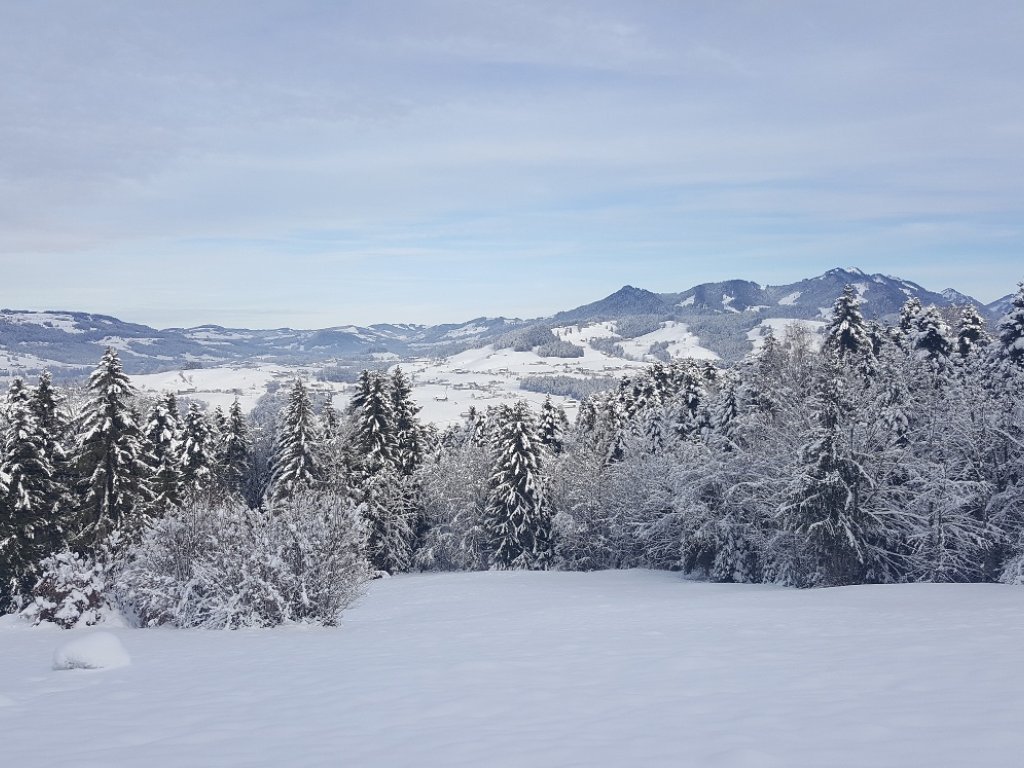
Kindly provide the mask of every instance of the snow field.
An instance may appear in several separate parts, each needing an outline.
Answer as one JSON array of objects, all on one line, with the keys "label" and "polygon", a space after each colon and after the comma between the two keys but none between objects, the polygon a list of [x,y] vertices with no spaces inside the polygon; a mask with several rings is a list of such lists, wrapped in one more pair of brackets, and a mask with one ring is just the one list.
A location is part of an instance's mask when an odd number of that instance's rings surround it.
[{"label": "snow field", "polygon": [[131,663],[130,656],[117,636],[105,631],[90,631],[72,639],[57,648],[53,657],[53,669],[58,670],[83,669],[102,669],[126,666]]},{"label": "snow field", "polygon": [[1020,589],[992,584],[874,586],[802,591],[763,586],[695,583],[665,572],[628,571],[589,573],[494,572],[403,576],[376,582],[336,629],[287,628],[236,632],[114,629],[132,651],[134,665],[93,675],[70,675],[47,668],[53,645],[79,633],[29,627],[11,616],[0,620],[0,716],[5,764],[43,766],[135,766],[143,755],[148,766],[684,766],[867,767],[1018,766],[1024,747],[1024,690],[1020,646],[1024,625]]}]

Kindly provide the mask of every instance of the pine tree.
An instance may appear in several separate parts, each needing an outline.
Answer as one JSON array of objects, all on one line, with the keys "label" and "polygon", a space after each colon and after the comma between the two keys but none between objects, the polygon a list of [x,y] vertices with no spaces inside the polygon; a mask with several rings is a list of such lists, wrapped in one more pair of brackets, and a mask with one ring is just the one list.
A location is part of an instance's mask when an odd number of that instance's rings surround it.
[{"label": "pine tree", "polygon": [[378,373],[363,371],[357,385],[357,390],[349,407],[355,421],[353,439],[356,450],[361,458],[363,476],[370,476],[386,467],[400,467],[395,429],[394,402],[386,378]]},{"label": "pine tree", "polygon": [[82,549],[96,549],[108,535],[116,531],[133,532],[146,520],[148,505],[154,498],[148,484],[152,459],[146,452],[145,440],[136,415],[128,403],[134,393],[115,350],[109,347],[89,381],[90,398],[85,405],[76,448],[75,463],[80,481],[81,506],[79,514],[77,544]]},{"label": "pine tree", "polygon": [[59,546],[60,522],[57,517],[60,494],[46,450],[48,440],[30,407],[29,395],[19,378],[12,382],[7,404],[7,421],[0,458],[0,612],[11,608],[16,595],[26,594],[38,574],[39,562]]},{"label": "pine tree", "polygon": [[243,491],[250,468],[250,458],[251,442],[247,423],[237,396],[230,407],[221,445],[220,463],[222,481],[229,492],[240,495]]},{"label": "pine tree", "polygon": [[168,393],[158,398],[151,408],[146,421],[145,432],[152,460],[153,474],[150,484],[154,497],[154,506],[158,509],[164,511],[171,507],[180,506],[184,491],[181,473],[181,427],[176,398],[173,393]]},{"label": "pine tree", "polygon": [[834,305],[833,312],[825,331],[824,351],[835,355],[840,360],[859,357],[868,351],[870,342],[864,320],[860,309],[861,301],[853,285],[846,285]]},{"label": "pine tree", "polygon": [[956,345],[956,352],[960,357],[965,358],[973,352],[983,351],[989,344],[990,340],[986,332],[985,321],[973,305],[968,304],[964,306],[961,312],[957,333]]},{"label": "pine tree", "polygon": [[413,403],[411,386],[400,367],[396,367],[390,378],[393,429],[395,444],[395,456],[398,470],[406,476],[411,475],[421,464],[423,457],[423,430],[416,417],[420,408]]},{"label": "pine tree", "polygon": [[71,489],[70,469],[65,445],[70,429],[69,420],[64,411],[64,401],[53,385],[50,371],[44,371],[40,376],[37,386],[32,390],[29,400],[29,406],[35,418],[44,441],[44,453],[53,471],[53,480],[57,487],[55,503],[64,508],[68,508]]},{"label": "pine tree", "polygon": [[1016,293],[1013,297],[1010,310],[1000,321],[999,328],[1000,355],[1007,362],[1019,368],[1024,369],[1024,282],[1020,282]]},{"label": "pine tree", "polygon": [[542,405],[540,419],[540,440],[551,454],[556,455],[560,454],[563,448],[564,436],[568,428],[568,419],[563,408],[553,405],[550,396],[547,396]]},{"label": "pine tree", "polygon": [[918,316],[912,346],[916,356],[934,363],[941,363],[949,358],[952,351],[952,344],[949,339],[949,329],[936,308],[932,306],[928,308]]},{"label": "pine tree", "polygon": [[862,498],[872,484],[862,465],[862,457],[853,451],[844,433],[851,428],[847,422],[850,405],[844,393],[839,369],[832,367],[826,369],[818,388],[816,401],[817,423],[811,439],[800,451],[800,470],[781,512],[784,528],[803,538],[808,549],[806,559],[798,558],[789,564],[786,580],[798,586],[854,584],[862,582],[868,566],[869,521],[862,507]]},{"label": "pine tree", "polygon": [[196,403],[191,403],[186,414],[181,432],[180,471],[182,487],[185,493],[198,493],[208,489],[213,479],[216,456],[213,431],[209,421]]},{"label": "pine tree", "polygon": [[273,461],[273,472],[270,487],[270,496],[276,500],[289,498],[299,489],[315,489],[324,479],[324,470],[320,453],[321,445],[319,430],[308,391],[301,379],[296,379],[289,394],[288,403],[283,414]]},{"label": "pine tree", "polygon": [[918,322],[923,310],[920,300],[916,297],[909,297],[901,308],[897,324],[893,331],[894,336],[905,349],[911,349],[918,327]]},{"label": "pine tree", "polygon": [[533,417],[526,402],[520,400],[514,406],[501,406],[494,443],[494,464],[491,477],[491,488],[484,522],[492,540],[491,566],[502,569],[510,568],[543,569],[550,563],[552,554],[551,521],[544,504],[540,474],[542,452]]}]

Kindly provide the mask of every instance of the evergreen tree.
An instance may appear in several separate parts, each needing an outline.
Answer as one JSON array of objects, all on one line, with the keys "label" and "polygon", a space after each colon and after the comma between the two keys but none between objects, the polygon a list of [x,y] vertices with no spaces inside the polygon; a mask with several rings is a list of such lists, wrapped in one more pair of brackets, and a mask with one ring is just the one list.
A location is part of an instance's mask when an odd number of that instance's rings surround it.
[{"label": "evergreen tree", "polygon": [[146,421],[145,432],[152,460],[153,474],[150,484],[154,497],[154,506],[165,512],[169,507],[180,506],[184,489],[181,473],[181,428],[176,398],[173,393],[167,393],[158,398],[151,408]]},{"label": "evergreen tree", "polygon": [[283,414],[273,461],[273,472],[270,487],[270,496],[276,500],[288,498],[300,489],[313,489],[324,480],[324,470],[320,453],[321,445],[318,426],[307,388],[300,379],[296,379],[289,394],[288,402]]},{"label": "evergreen tree", "polygon": [[191,403],[186,414],[181,432],[180,469],[181,482],[184,493],[197,493],[207,490],[212,482],[216,458],[214,434],[209,421],[196,403]]},{"label": "evergreen tree", "polygon": [[544,569],[550,564],[552,554],[551,521],[545,506],[541,486],[540,470],[542,451],[534,420],[526,401],[519,401],[515,405],[500,407],[494,446],[494,462],[491,478],[491,487],[485,518],[485,525],[492,539],[491,566],[498,568]]},{"label": "evergreen tree", "polygon": [[999,330],[1000,354],[1005,361],[1019,368],[1024,369],[1024,281],[1018,285],[1018,290],[1013,298],[1010,310],[1000,321]]},{"label": "evergreen tree", "polygon": [[821,380],[816,398],[817,422],[811,440],[801,450],[798,474],[788,498],[781,510],[785,529],[803,538],[807,548],[806,557],[798,556],[786,566],[785,580],[797,586],[830,585],[861,583],[867,570],[869,554],[867,544],[869,521],[862,506],[863,497],[872,484],[862,465],[862,457],[852,450],[844,434],[849,427],[847,420],[850,403],[845,397],[839,371],[829,367]]},{"label": "evergreen tree", "polygon": [[355,420],[353,442],[361,461],[364,476],[370,476],[386,467],[399,467],[397,440],[395,433],[394,401],[386,378],[378,373],[363,371],[349,409]]},{"label": "evergreen tree", "polygon": [[867,352],[870,347],[870,341],[860,307],[861,301],[853,285],[846,285],[834,305],[833,312],[825,331],[824,349],[841,360],[858,357]]},{"label": "evergreen tree", "polygon": [[250,468],[250,458],[251,442],[248,426],[237,396],[230,407],[222,440],[220,460],[222,481],[229,493],[242,494]]},{"label": "evergreen tree", "polygon": [[893,335],[905,349],[911,349],[918,329],[918,322],[923,310],[920,300],[916,297],[909,297],[901,308],[897,324],[893,331]]},{"label": "evergreen tree", "polygon": [[390,378],[390,386],[392,402],[392,417],[397,467],[403,475],[410,475],[419,467],[423,457],[423,430],[416,417],[419,409],[412,400],[410,384],[400,367],[396,367]]},{"label": "evergreen tree", "polygon": [[934,363],[941,363],[949,358],[952,351],[948,327],[935,307],[929,307],[918,316],[916,323],[916,332],[913,337],[912,346],[916,356]]},{"label": "evergreen tree", "polygon": [[547,396],[542,405],[540,419],[540,440],[550,453],[557,455],[561,453],[565,434],[568,428],[568,419],[563,408],[553,405],[551,398]]},{"label": "evergreen tree", "polygon": [[989,345],[990,341],[985,328],[985,321],[973,305],[968,304],[964,306],[961,312],[957,332],[956,351],[959,356],[965,358],[973,352],[978,352],[983,350]]},{"label": "evergreen tree", "polygon": [[148,505],[154,498],[148,484],[152,459],[146,452],[145,440],[136,415],[129,403],[134,393],[115,350],[108,348],[99,365],[91,375],[89,382],[90,397],[85,405],[76,448],[75,463],[78,475],[81,503],[79,514],[77,544],[84,549],[96,549],[107,536],[115,531],[135,531],[146,520]]},{"label": "evergreen tree", "polygon": [[29,396],[19,378],[12,382],[7,404],[7,421],[0,458],[0,613],[11,608],[16,595],[25,595],[37,578],[39,562],[59,546],[60,522],[57,517],[60,494],[46,450],[48,439],[31,409]]}]

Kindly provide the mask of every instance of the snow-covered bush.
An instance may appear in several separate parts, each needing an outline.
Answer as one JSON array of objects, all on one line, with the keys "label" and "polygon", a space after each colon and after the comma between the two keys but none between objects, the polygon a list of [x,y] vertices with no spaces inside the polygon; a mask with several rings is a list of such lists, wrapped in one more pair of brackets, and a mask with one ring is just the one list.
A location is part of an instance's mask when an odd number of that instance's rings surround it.
[{"label": "snow-covered bush", "polygon": [[120,601],[143,626],[166,624],[182,627],[225,628],[272,626],[294,621],[333,625],[367,580],[367,568],[363,553],[364,535],[359,508],[342,496],[302,492],[269,507],[252,510],[240,501],[194,502],[155,523],[129,553],[130,561],[117,580],[116,592]]},{"label": "snow-covered bush", "polygon": [[51,622],[65,628],[93,625],[101,621],[106,602],[104,596],[108,579],[108,567],[101,561],[65,550],[43,560],[41,564],[41,576],[33,590],[29,604],[23,609],[22,614],[36,624]]}]

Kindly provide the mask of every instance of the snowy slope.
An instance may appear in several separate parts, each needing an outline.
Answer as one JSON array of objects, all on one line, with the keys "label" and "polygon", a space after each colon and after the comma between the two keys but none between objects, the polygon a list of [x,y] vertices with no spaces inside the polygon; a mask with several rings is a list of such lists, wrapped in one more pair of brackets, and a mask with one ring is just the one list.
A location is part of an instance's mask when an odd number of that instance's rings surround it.
[{"label": "snowy slope", "polygon": [[1024,627],[1020,588],[986,584],[872,586],[802,591],[760,586],[693,583],[669,573],[633,571],[589,573],[500,572],[405,576],[375,583],[337,629],[292,628],[230,632],[114,629],[131,657],[131,666],[95,671],[52,671],[52,651],[80,631],[31,629],[8,618],[0,620],[0,714],[4,764],[14,766],[330,766],[577,766],[847,768],[1018,767],[1024,748],[1024,684],[1019,650]]}]

